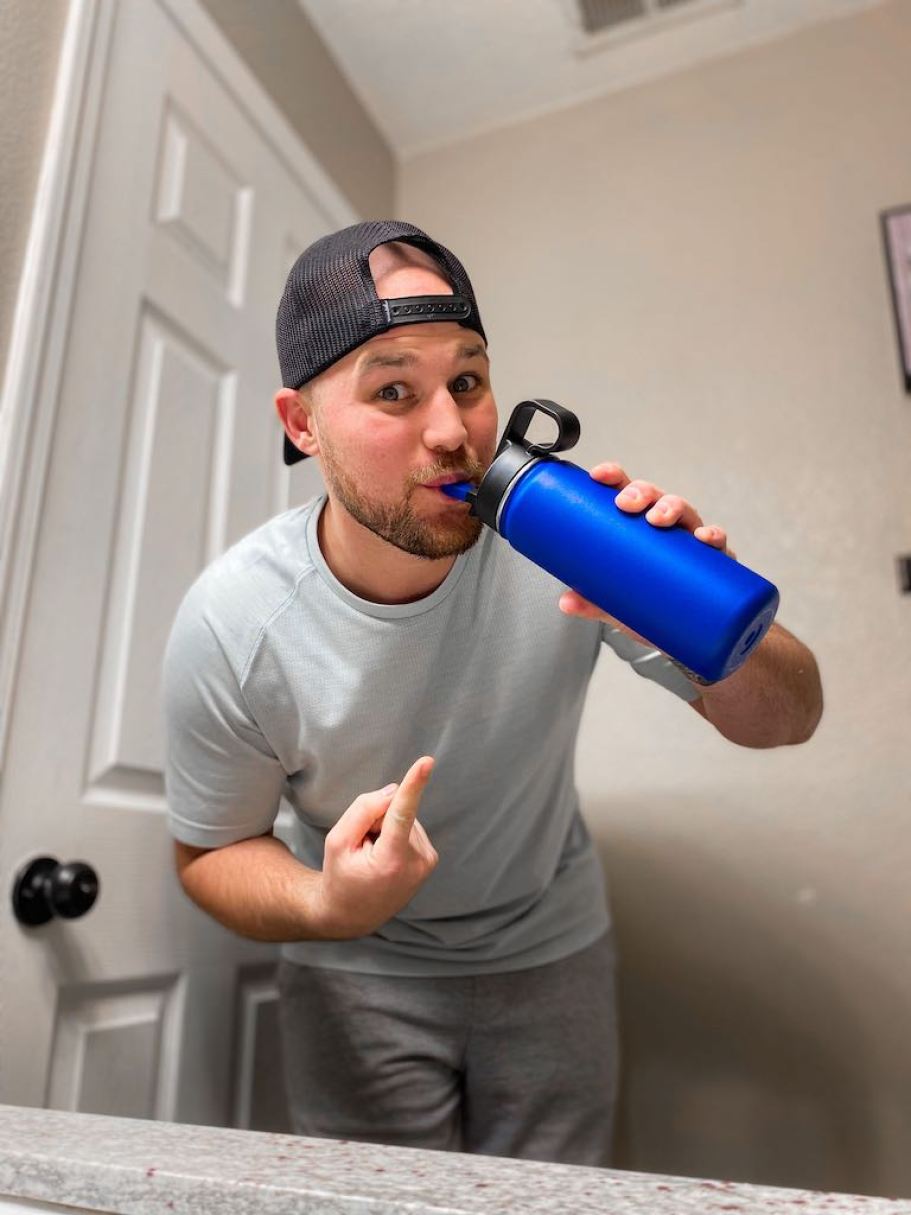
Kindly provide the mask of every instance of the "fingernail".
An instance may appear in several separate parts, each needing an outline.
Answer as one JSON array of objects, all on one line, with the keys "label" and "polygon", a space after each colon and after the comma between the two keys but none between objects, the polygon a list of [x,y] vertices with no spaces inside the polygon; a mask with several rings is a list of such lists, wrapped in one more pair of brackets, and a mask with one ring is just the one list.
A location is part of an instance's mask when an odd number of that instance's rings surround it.
[{"label": "fingernail", "polygon": [[397,783],[391,783],[381,790],[381,795],[391,795],[398,787]]}]

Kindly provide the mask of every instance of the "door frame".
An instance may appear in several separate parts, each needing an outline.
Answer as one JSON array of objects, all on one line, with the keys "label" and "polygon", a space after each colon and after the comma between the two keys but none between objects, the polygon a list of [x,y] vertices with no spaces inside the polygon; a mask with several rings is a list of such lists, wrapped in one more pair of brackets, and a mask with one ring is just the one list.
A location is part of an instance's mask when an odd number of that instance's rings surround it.
[{"label": "door frame", "polygon": [[[52,442],[70,314],[73,302],[103,94],[115,17],[121,0],[70,0],[22,273],[20,278],[0,399],[0,774],[3,767]],[[294,180],[334,229],[362,219],[197,0],[150,0],[162,7],[229,91]]]}]

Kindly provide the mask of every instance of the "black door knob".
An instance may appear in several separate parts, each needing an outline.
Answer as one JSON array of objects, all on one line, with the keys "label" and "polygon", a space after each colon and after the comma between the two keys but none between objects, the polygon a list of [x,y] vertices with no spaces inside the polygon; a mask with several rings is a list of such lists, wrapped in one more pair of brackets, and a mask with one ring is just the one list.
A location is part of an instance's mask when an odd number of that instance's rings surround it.
[{"label": "black door knob", "polygon": [[60,864],[54,858],[44,856],[32,860],[18,874],[15,881],[12,898],[14,914],[20,923],[30,926],[43,925],[56,915],[66,919],[75,919],[89,911],[95,902],[99,891],[99,880],[94,870],[87,863],[78,861]]}]

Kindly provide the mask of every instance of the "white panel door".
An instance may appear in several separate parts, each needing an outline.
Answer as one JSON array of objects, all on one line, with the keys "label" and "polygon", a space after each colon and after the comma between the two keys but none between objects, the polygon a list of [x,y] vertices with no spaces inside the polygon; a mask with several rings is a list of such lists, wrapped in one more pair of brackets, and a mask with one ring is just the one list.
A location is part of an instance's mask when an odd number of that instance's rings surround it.
[{"label": "white panel door", "polygon": [[271,398],[279,381],[274,342],[274,312],[291,259],[308,243],[337,224],[307,195],[233,91],[223,69],[217,72],[177,19],[190,0],[119,0],[115,13],[58,400],[41,402],[56,419],[0,797],[0,874],[8,892],[20,866],[37,855],[89,862],[101,880],[98,901],[85,917],[25,929],[13,917],[7,893],[1,914],[4,992],[0,1006],[0,1101],[191,1122],[281,1125],[282,1114],[262,1069],[276,1069],[272,948],[239,940],[198,912],[179,891],[165,822],[159,684],[163,647],[179,600],[197,573],[225,547],[275,512],[320,487],[310,465],[287,477]]}]

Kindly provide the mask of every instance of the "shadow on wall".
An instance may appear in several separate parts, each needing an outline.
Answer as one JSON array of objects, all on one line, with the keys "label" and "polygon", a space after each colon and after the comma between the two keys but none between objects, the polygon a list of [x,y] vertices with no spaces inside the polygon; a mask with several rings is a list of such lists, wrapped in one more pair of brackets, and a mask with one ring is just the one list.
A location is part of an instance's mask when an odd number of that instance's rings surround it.
[{"label": "shadow on wall", "polygon": [[[841,1001],[831,976],[854,960],[837,956],[829,944],[798,928],[801,910],[766,889],[761,858],[737,857],[738,870],[719,852],[681,834],[661,840],[653,831],[635,834],[636,806],[592,808],[589,820],[612,825],[602,849],[619,946],[623,1068],[616,1166],[627,1169],[828,1190],[880,1193],[876,1106],[855,1014]],[[668,823],[699,822],[696,803],[665,793]],[[655,805],[649,804],[649,822],[655,822]]]}]

